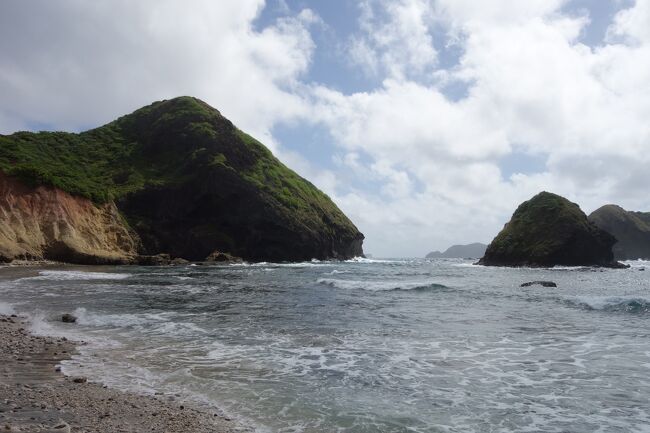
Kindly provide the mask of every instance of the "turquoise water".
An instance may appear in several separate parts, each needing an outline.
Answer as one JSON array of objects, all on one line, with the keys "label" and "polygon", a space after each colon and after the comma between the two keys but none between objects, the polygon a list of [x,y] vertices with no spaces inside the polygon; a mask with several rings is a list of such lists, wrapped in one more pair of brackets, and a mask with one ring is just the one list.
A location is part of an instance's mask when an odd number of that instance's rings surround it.
[{"label": "turquoise water", "polygon": [[[508,269],[479,267],[462,260],[361,260],[344,262],[143,268],[135,267],[74,267],[30,269],[0,268],[0,312],[16,311],[31,314],[36,332],[82,339],[89,343],[63,367],[67,373],[85,375],[121,389],[178,394],[219,410],[263,432],[650,432],[650,271],[641,271],[649,262],[634,262],[629,270],[605,270],[584,268]],[[552,279],[559,288],[519,287],[521,282]],[[80,318],[77,325],[60,324],[56,318],[63,312],[72,312]]]}]

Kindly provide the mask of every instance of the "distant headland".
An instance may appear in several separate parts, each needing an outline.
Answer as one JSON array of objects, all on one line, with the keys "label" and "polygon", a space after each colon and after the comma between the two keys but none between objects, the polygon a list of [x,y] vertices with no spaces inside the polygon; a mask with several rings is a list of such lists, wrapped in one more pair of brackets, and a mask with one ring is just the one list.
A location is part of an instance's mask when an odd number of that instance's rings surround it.
[{"label": "distant headland", "polygon": [[430,259],[435,258],[456,258],[477,259],[482,258],[486,250],[487,245],[480,243],[473,243],[465,245],[453,245],[443,252],[437,251],[431,252],[425,256]]}]

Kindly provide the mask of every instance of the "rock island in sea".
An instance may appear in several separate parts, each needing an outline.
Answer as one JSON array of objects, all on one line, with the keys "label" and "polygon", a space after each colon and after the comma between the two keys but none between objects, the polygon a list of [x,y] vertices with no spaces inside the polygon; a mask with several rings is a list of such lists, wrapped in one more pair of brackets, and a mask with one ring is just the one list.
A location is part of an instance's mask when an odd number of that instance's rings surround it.
[{"label": "rock island in sea", "polygon": [[591,222],[577,204],[571,202],[565,198],[549,192],[542,192],[518,206],[511,219],[489,245],[479,264],[490,266],[510,266],[551,267],[557,265],[580,266],[625,267],[614,260],[612,248],[617,239]]}]

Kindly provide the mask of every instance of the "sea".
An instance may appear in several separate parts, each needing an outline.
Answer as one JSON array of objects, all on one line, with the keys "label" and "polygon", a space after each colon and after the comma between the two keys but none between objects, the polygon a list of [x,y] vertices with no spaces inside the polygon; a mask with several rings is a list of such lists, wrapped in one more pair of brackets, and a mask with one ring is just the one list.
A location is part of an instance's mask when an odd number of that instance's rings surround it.
[{"label": "sea", "polygon": [[[544,269],[482,267],[469,260],[443,259],[358,259],[342,262],[266,263],[203,266],[143,267],[0,267],[0,313],[27,313],[34,333],[86,341],[63,367],[65,374],[81,375],[114,388],[189,401],[232,419],[257,432],[620,432],[650,432],[650,262],[634,261],[629,269],[559,267]],[[534,280],[552,280],[558,287],[519,286]],[[61,323],[63,312],[79,317],[76,324]]]}]

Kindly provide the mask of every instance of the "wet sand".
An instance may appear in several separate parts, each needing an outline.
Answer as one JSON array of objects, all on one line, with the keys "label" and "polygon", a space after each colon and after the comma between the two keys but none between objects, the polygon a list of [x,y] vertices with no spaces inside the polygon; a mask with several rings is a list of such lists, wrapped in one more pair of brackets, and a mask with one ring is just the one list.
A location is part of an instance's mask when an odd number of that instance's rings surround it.
[{"label": "wet sand", "polygon": [[62,338],[55,338],[34,336],[29,333],[27,319],[23,317],[0,315],[0,432],[102,432],[170,432],[196,433],[211,432],[227,433],[246,431],[234,422],[209,411],[196,409],[176,396],[168,395],[144,396],[112,390],[81,377],[68,377],[62,374],[57,366],[63,359],[68,359],[75,349],[75,343]]}]

